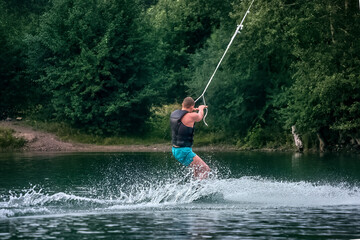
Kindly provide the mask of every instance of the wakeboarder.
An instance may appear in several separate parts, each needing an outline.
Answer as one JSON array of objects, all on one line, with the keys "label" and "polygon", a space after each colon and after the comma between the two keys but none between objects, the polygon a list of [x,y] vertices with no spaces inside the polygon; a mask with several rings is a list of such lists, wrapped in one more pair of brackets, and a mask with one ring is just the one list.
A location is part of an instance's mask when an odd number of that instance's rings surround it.
[{"label": "wakeboarder", "polygon": [[195,109],[195,103],[194,99],[190,97],[186,97],[183,101],[181,110],[176,110],[170,114],[170,122],[172,133],[172,151],[173,155],[179,162],[185,166],[190,166],[193,170],[195,178],[200,180],[208,178],[210,170],[209,166],[196,154],[192,150],[194,132],[194,128],[195,122],[199,122],[203,119],[204,115],[204,110],[208,106],[202,105]]}]

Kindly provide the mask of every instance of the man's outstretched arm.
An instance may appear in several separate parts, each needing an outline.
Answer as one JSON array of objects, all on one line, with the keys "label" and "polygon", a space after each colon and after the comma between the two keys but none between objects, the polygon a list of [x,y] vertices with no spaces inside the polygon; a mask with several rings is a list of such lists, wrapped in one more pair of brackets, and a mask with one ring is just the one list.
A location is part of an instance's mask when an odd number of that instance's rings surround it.
[{"label": "man's outstretched arm", "polygon": [[198,113],[194,113],[193,112],[192,117],[195,122],[199,122],[203,119],[204,113],[204,109],[208,107],[204,105],[200,105],[199,108],[193,110],[198,110]]}]

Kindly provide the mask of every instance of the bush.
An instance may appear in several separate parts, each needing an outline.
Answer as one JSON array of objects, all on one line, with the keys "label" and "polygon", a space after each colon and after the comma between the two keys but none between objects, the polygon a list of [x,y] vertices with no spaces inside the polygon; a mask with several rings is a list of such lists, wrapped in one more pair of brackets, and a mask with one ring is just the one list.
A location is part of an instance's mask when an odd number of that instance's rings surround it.
[{"label": "bush", "polygon": [[135,135],[129,133],[125,135],[124,134],[120,135],[115,133],[111,135],[106,135],[102,134],[98,135],[90,132],[84,129],[79,128],[75,128],[68,124],[63,122],[41,121],[32,120],[33,121],[26,122],[35,129],[44,131],[49,132],[54,134],[64,141],[71,141],[88,144],[107,145],[130,145],[147,144],[160,143],[164,141],[157,136],[152,136],[149,131],[148,136],[140,135]]},{"label": "bush", "polygon": [[270,148],[274,149],[281,148],[290,148],[294,145],[290,131],[288,134],[278,127],[274,126],[262,126],[258,123],[255,127],[250,130],[245,138],[238,140],[237,145],[239,147],[242,149],[253,149]]},{"label": "bush", "polygon": [[8,150],[18,149],[24,146],[26,142],[26,140],[22,138],[18,138],[14,136],[13,137],[14,130],[4,128],[0,128],[0,149],[1,151]]},{"label": "bush", "polygon": [[151,115],[147,122],[147,123],[149,130],[148,134],[153,138],[156,138],[171,141],[170,115],[171,113],[177,109],[179,109],[182,107],[178,104],[168,104],[170,105],[165,105],[151,108]]},{"label": "bush", "polygon": [[155,75],[151,66],[155,62],[153,51],[156,44],[151,42],[147,35],[150,31],[143,17],[143,7],[135,1],[104,1],[58,0],[53,2],[52,6],[40,19],[38,32],[33,35],[29,35],[24,39],[29,49],[28,53],[29,73],[50,100],[44,101],[44,108],[48,113],[47,119],[65,122],[71,127],[85,129],[95,135],[108,135],[130,133],[142,133],[144,129],[144,123],[149,115],[149,109],[157,92],[152,85]]}]

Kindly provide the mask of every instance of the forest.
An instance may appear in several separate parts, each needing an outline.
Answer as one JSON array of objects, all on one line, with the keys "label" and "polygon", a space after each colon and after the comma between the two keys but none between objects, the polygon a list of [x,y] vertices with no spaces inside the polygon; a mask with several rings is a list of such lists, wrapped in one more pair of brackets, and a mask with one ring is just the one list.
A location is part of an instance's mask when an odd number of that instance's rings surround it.
[{"label": "forest", "polygon": [[[191,96],[195,99],[201,94],[231,38],[250,4],[250,0],[74,0],[0,0],[0,119],[13,118],[19,116],[40,121],[65,123],[72,128],[99,136],[144,136],[155,135],[164,140],[170,139],[169,114],[178,107],[184,97]],[[209,111],[207,116],[208,128],[202,122],[196,125],[196,135],[209,139],[211,144],[224,143],[233,144],[241,148],[279,148],[293,145],[291,129],[294,125],[304,144],[305,149],[336,150],[360,147],[360,8],[358,0],[255,0],[241,31],[236,37],[205,95]]]}]

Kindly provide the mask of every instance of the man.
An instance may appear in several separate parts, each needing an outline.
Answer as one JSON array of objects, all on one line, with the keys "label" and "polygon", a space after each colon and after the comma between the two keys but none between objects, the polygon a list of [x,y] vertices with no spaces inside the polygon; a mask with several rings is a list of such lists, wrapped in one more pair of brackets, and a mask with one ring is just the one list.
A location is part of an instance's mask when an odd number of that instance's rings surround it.
[{"label": "man", "polygon": [[195,108],[195,104],[194,100],[190,97],[186,97],[183,101],[181,110],[176,110],[170,114],[170,122],[172,133],[172,152],[175,158],[182,164],[186,166],[190,166],[194,170],[194,174],[195,178],[202,180],[207,178],[210,171],[210,169],[206,163],[197,155],[192,151],[193,140],[194,132],[194,126],[195,122],[200,122],[204,115],[204,109],[208,107],[204,105],[200,105],[198,109]]}]

